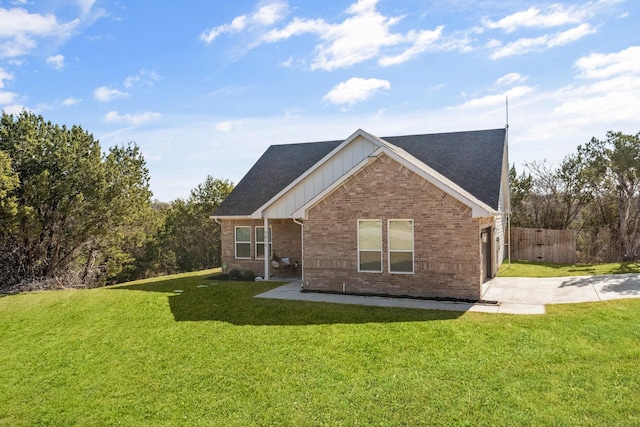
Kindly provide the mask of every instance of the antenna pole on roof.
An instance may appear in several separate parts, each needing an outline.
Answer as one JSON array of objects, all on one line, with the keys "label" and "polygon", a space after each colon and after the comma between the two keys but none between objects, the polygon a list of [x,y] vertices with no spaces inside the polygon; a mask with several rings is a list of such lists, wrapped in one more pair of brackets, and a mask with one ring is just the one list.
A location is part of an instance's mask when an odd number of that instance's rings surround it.
[{"label": "antenna pole on roof", "polygon": [[[508,237],[507,235],[508,261],[508,266],[511,267],[511,216],[510,193],[511,189],[509,184],[508,186],[508,192],[507,199],[508,197],[507,206],[508,204],[507,213],[507,231]],[[506,124],[505,128],[507,133],[507,141],[508,139],[509,117],[509,112],[508,95],[505,95]]]},{"label": "antenna pole on roof", "polygon": [[508,95],[505,95],[505,101],[506,119],[506,127],[504,128],[508,129],[509,127],[509,108],[508,99]]}]

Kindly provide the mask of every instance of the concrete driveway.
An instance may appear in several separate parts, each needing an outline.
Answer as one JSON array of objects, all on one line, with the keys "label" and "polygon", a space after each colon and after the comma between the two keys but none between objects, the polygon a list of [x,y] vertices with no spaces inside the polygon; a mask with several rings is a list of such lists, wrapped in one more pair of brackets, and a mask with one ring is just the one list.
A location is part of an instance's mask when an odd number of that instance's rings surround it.
[{"label": "concrete driveway", "polygon": [[498,277],[485,284],[483,295],[484,300],[498,301],[502,303],[541,304],[575,303],[640,297],[640,274],[621,274],[617,275],[585,276],[543,278],[518,278]]},{"label": "concrete driveway", "polygon": [[407,298],[395,298],[307,292],[301,292],[301,282],[293,282],[256,296],[260,298],[270,298],[348,304],[411,308],[510,314],[545,314],[545,304],[574,303],[600,301],[628,298],[640,298],[640,274],[622,274],[616,275],[563,277],[547,278],[496,278],[484,284],[482,302],[474,303],[451,301],[437,301]]}]

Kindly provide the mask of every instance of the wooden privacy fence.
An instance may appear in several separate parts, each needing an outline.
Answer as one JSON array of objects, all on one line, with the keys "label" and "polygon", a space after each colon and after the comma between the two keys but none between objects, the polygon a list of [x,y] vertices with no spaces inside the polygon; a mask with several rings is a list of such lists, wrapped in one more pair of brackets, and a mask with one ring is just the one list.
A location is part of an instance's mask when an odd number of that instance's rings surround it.
[{"label": "wooden privacy fence", "polygon": [[539,229],[513,227],[511,230],[511,258],[514,259],[558,263],[576,263],[576,232],[567,230],[561,230]]}]

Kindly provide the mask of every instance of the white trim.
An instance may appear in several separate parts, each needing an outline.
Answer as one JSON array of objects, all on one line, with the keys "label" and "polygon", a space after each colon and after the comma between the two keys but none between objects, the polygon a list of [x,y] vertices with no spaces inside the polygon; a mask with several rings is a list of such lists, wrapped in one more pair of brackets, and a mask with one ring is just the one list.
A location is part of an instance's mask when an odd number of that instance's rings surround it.
[{"label": "white trim", "polygon": [[[383,221],[380,219],[358,219],[357,222],[357,271],[364,273],[383,273],[384,269],[383,260]],[[363,252],[378,252],[378,250],[360,249],[360,222],[376,222],[380,224],[380,250],[379,248],[380,256],[380,270],[361,270],[360,253]]]},{"label": "white trim", "polygon": [[263,232],[263,243],[265,246],[264,269],[264,280],[269,280],[269,260],[271,257],[266,256],[267,253],[271,254],[272,250],[271,239],[271,229],[269,221],[269,218],[265,217],[264,219]]},{"label": "white trim", "polygon": [[[251,225],[247,226],[235,226],[234,229],[234,253],[235,259],[251,259]],[[239,242],[237,239],[237,230],[240,228],[249,228],[249,240],[248,242],[242,241]],[[238,247],[238,243],[249,244],[249,257],[238,257],[238,253],[237,249]]]},{"label": "white trim", "polygon": [[[388,256],[387,258],[388,262],[387,271],[391,274],[415,274],[415,229],[414,224],[415,224],[413,219],[387,219],[387,252]],[[411,222],[411,243],[412,247],[410,251],[408,250],[391,250],[391,228],[390,226],[391,222]],[[391,260],[391,252],[398,253],[412,253],[412,269],[410,272],[400,271],[392,271],[391,268],[392,265]]]},{"label": "white trim", "polygon": [[[264,253],[268,253],[267,252],[265,244],[264,226],[254,226],[254,238],[255,236],[254,245],[254,258],[260,260],[264,259],[264,257],[258,257],[258,245],[262,245],[265,246]],[[269,234],[268,232],[269,241],[268,246],[272,251],[272,228],[273,227],[269,226]],[[261,240],[258,239],[258,229],[263,229],[263,239]],[[272,258],[272,253],[273,252],[269,253],[269,258]]]}]

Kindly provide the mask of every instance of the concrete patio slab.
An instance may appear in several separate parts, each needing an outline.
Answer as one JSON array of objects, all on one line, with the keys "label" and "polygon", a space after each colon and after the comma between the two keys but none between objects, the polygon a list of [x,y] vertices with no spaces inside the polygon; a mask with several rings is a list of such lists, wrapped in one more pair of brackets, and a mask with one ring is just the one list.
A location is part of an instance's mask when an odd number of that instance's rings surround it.
[{"label": "concrete patio slab", "polygon": [[618,275],[586,276],[543,278],[495,278],[483,286],[483,301],[497,301],[497,304],[485,303],[471,303],[451,301],[441,301],[417,299],[306,292],[301,292],[302,281],[295,281],[256,296],[260,298],[267,298],[375,306],[490,313],[503,314],[545,314],[545,304],[577,303],[629,298],[640,298],[640,274],[622,274]]},{"label": "concrete patio slab", "polygon": [[454,311],[513,314],[545,314],[544,305],[538,304],[509,304],[503,305],[497,304],[472,303],[452,301],[442,301],[407,298],[384,297],[310,292],[302,292],[301,282],[293,282],[255,296],[259,298],[267,298],[344,304],[386,307],[425,309]]}]

